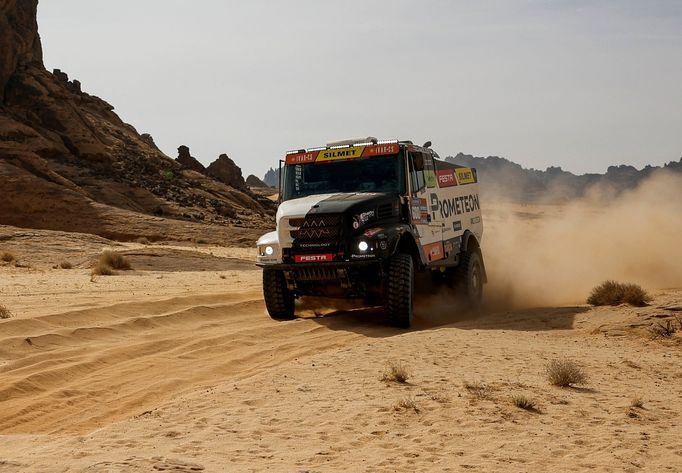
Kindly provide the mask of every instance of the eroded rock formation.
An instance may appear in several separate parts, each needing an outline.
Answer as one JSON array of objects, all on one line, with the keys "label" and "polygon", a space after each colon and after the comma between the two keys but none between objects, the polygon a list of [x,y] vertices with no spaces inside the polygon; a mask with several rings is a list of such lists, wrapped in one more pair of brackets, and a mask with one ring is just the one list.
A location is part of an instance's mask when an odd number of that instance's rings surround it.
[{"label": "eroded rock formation", "polygon": [[224,176],[219,180],[185,171],[183,165],[160,152],[149,134],[141,135],[130,125],[123,122],[114,112],[114,107],[101,99],[83,92],[81,84],[59,69],[51,73],[44,68],[36,18],[37,0],[0,0],[0,158],[0,224],[93,233],[123,239],[139,236],[141,225],[131,234],[127,223],[133,220],[150,221],[172,233],[173,223],[162,226],[158,217],[249,227],[265,227],[271,225],[274,206],[246,191],[240,171],[229,158],[216,166],[217,174]]},{"label": "eroded rock formation", "polygon": [[185,145],[178,146],[178,156],[176,160],[183,168],[195,171],[204,174],[206,170],[205,166],[202,164],[195,158],[191,155],[189,147]]}]

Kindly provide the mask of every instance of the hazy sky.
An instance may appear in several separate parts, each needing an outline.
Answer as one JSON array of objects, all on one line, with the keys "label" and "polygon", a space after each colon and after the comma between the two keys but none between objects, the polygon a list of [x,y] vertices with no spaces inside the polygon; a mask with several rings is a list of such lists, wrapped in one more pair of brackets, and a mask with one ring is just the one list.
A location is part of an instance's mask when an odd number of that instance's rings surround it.
[{"label": "hazy sky", "polygon": [[677,0],[535,1],[359,0],[355,1],[175,0],[41,0],[39,20],[47,68],[60,68],[82,82],[84,89],[112,103],[121,117],[142,132],[150,132],[162,150],[174,158],[179,144],[186,144],[200,161],[208,163],[225,152],[248,174],[262,175],[286,150],[320,145],[335,139],[366,136],[432,141],[441,157],[462,152],[479,156],[500,155],[534,169],[556,164],[575,173],[602,172],[611,164],[661,164],[682,157],[682,2]]}]

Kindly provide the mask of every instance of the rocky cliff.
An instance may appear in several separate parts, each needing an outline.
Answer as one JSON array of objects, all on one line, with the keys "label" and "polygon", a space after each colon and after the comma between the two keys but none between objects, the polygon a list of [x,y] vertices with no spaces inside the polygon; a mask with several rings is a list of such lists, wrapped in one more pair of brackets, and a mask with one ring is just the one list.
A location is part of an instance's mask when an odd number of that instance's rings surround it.
[{"label": "rocky cliff", "polygon": [[[144,232],[144,222],[149,222],[156,236],[173,238],[174,221],[217,224],[221,226],[263,228],[270,226],[274,207],[271,203],[250,193],[241,185],[214,179],[166,156],[158,149],[149,134],[141,135],[130,125],[123,122],[114,112],[114,107],[101,99],[83,92],[80,83],[58,70],[49,73],[43,66],[41,45],[36,18],[37,0],[0,0],[0,196],[0,224],[93,233],[121,239],[133,238]],[[131,221],[141,222],[134,230],[127,230]]]}]

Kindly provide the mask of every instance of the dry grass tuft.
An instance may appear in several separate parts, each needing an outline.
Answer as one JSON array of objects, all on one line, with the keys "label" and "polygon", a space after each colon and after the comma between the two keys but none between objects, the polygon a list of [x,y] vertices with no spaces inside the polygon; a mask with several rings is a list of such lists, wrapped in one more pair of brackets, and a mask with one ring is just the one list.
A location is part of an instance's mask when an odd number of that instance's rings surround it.
[{"label": "dry grass tuft", "polygon": [[666,320],[665,325],[657,322],[657,323],[649,327],[650,332],[656,337],[662,337],[666,338],[671,337],[679,330],[682,330],[682,319],[676,318],[679,329],[672,320]]},{"label": "dry grass tuft", "polygon": [[404,410],[412,410],[417,413],[419,412],[419,408],[416,403],[414,399],[409,397],[405,397],[396,402],[393,408],[397,411]]},{"label": "dry grass tuft", "polygon": [[136,244],[137,243],[145,245],[149,245],[151,244],[150,240],[146,237],[140,237],[135,240]]},{"label": "dry grass tuft", "polygon": [[130,270],[131,266],[129,260],[124,256],[118,253],[111,251],[104,251],[99,260],[99,264],[104,264],[115,270]]},{"label": "dry grass tuft", "polygon": [[398,361],[389,361],[387,365],[386,369],[382,376],[381,380],[387,382],[395,382],[403,384],[406,384],[410,376],[410,373],[408,369],[402,362]]},{"label": "dry grass tuft", "polygon": [[491,396],[492,389],[487,385],[481,382],[472,382],[464,381],[463,385],[466,390],[474,397],[480,399],[489,399]]},{"label": "dry grass tuft", "polygon": [[59,263],[59,268],[68,270],[73,268],[73,264],[68,261],[63,261]]},{"label": "dry grass tuft", "polygon": [[567,387],[575,385],[585,384],[588,378],[584,370],[577,364],[570,360],[551,360],[546,366],[546,372],[548,380],[550,384],[561,387]]},{"label": "dry grass tuft", "polygon": [[640,397],[636,397],[631,400],[630,407],[633,408],[643,409],[644,407],[644,402],[642,398]]},{"label": "dry grass tuft", "polygon": [[4,305],[0,305],[0,319],[8,319],[12,317],[12,314],[9,309],[7,309]]},{"label": "dry grass tuft", "polygon": [[587,303],[595,306],[614,305],[618,305],[624,303],[639,307],[646,306],[653,298],[639,285],[628,283],[620,283],[612,280],[608,280],[595,287],[588,298]]},{"label": "dry grass tuft", "polygon": [[534,400],[524,395],[514,395],[511,399],[512,403],[517,407],[524,410],[536,412],[538,411],[537,406]]},{"label": "dry grass tuft", "polygon": [[16,259],[15,255],[9,252],[4,252],[0,254],[0,258],[3,262],[10,263],[16,261]]}]

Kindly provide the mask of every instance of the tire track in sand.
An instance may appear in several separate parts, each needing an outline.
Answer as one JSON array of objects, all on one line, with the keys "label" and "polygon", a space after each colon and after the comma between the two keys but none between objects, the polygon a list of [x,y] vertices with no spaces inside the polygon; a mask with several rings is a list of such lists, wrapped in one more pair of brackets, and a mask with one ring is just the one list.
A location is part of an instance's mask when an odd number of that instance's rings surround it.
[{"label": "tire track in sand", "polygon": [[[123,303],[101,308],[68,312],[31,319],[18,319],[3,323],[0,341],[0,373],[3,381],[0,387],[0,433],[24,433],[87,432],[112,422],[144,413],[177,394],[205,385],[249,377],[292,359],[341,346],[363,335],[345,330],[334,330],[312,320],[302,320],[280,323],[270,320],[266,315],[260,291],[253,290],[228,294],[182,297],[159,302]],[[377,326],[378,333],[387,329]]]}]

